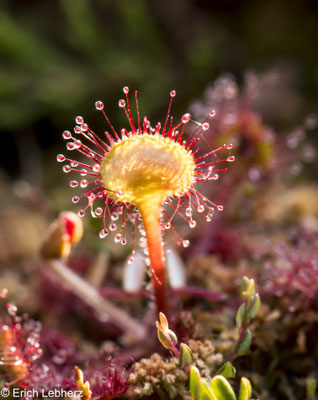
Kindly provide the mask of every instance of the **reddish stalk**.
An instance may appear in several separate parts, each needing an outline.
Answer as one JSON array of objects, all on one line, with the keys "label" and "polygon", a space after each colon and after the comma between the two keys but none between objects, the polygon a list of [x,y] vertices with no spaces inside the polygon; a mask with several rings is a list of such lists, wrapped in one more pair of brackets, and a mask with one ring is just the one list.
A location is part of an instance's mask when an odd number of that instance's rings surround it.
[{"label": "reddish stalk", "polygon": [[161,202],[156,201],[151,203],[152,204],[147,203],[140,207],[141,213],[146,234],[150,262],[151,280],[154,291],[158,315],[161,312],[168,316],[167,289],[164,254],[163,247],[162,231],[160,222]]}]

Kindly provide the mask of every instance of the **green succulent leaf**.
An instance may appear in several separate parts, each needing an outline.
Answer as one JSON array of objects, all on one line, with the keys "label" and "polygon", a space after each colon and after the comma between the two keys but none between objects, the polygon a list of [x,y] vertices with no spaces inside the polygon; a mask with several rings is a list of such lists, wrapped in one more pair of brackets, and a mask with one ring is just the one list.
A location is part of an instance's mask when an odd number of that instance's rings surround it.
[{"label": "green succulent leaf", "polygon": [[260,308],[261,302],[259,294],[257,293],[255,296],[254,303],[249,313],[249,317],[252,319],[256,316]]},{"label": "green succulent leaf", "polygon": [[191,364],[193,360],[193,358],[191,350],[186,344],[182,343],[181,342],[180,349],[180,354],[179,359],[180,367],[183,368],[187,365]]},{"label": "green succulent leaf", "polygon": [[252,299],[255,294],[255,283],[253,279],[250,279],[246,289],[246,291],[248,295],[249,299]]},{"label": "green succulent leaf", "polygon": [[168,329],[168,333],[174,345],[177,345],[178,341],[178,339],[176,335],[172,330]]},{"label": "green succulent leaf", "polygon": [[244,355],[249,349],[251,345],[252,337],[251,333],[249,329],[247,329],[244,335],[244,337],[238,349],[237,354],[240,356]]},{"label": "green succulent leaf", "polygon": [[219,370],[218,370],[216,374],[219,375],[221,375],[226,378],[231,378],[235,377],[236,371],[236,370],[230,361],[227,361],[227,362],[223,364]]},{"label": "green succulent leaf", "polygon": [[171,345],[168,340],[165,334],[166,333],[164,333],[160,330],[157,331],[158,335],[158,338],[161,343],[166,349],[170,349],[171,347]]},{"label": "green succulent leaf", "polygon": [[220,375],[216,375],[212,380],[211,383],[211,389],[213,393],[217,400],[236,400],[236,397],[234,392],[230,384],[226,379],[226,378]]},{"label": "green succulent leaf", "polygon": [[218,400],[213,393],[209,386],[205,381],[201,379],[200,386],[200,391],[199,400]]},{"label": "green succulent leaf", "polygon": [[246,291],[248,286],[249,280],[249,278],[245,276],[242,279],[240,286],[240,293],[242,296],[242,293]]},{"label": "green succulent leaf", "polygon": [[238,328],[241,328],[243,326],[245,319],[246,315],[246,306],[244,302],[238,309],[236,315],[236,324]]},{"label": "green succulent leaf", "polygon": [[250,382],[247,378],[243,377],[241,378],[239,396],[239,400],[250,400],[252,395],[252,387]]},{"label": "green succulent leaf", "polygon": [[190,378],[189,387],[191,395],[195,400],[199,400],[200,390],[200,382],[201,378],[199,370],[196,367],[192,366],[190,372]]},{"label": "green succulent leaf", "polygon": [[306,399],[309,400],[314,400],[316,397],[317,382],[315,378],[311,376],[306,379],[306,395],[307,393]]}]

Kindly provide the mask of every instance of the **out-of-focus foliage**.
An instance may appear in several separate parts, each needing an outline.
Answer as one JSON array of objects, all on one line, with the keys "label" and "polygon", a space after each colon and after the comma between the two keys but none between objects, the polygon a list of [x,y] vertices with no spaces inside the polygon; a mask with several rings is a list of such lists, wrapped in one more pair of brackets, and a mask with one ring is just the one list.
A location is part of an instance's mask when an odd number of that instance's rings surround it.
[{"label": "out-of-focus foliage", "polygon": [[[42,152],[38,149],[57,143],[56,132],[70,124],[70,118],[77,112],[92,118],[93,102],[98,98],[104,99],[108,107],[107,98],[114,98],[124,83],[139,89],[142,94],[141,105],[146,113],[150,113],[156,118],[166,106],[169,90],[174,87],[182,96],[177,106],[181,112],[192,98],[200,96],[205,85],[216,78],[221,72],[228,71],[240,76],[250,67],[260,70],[273,63],[284,62],[296,75],[302,95],[306,94],[306,101],[317,98],[317,53],[315,49],[317,3],[309,0],[290,3],[284,0],[273,0],[259,4],[250,0],[239,2],[232,1],[180,0],[175,1],[139,0],[104,1],[100,0],[58,0],[53,2],[4,0],[0,12],[0,130],[4,131],[2,138],[4,150],[2,163],[11,175],[21,174],[37,184],[41,183]],[[295,110],[295,118],[302,114],[306,103],[301,97],[297,99],[289,98],[282,105],[284,110]],[[116,109],[110,111],[115,119],[121,119]],[[37,174],[31,172],[31,164],[38,167]],[[19,153],[20,166],[15,162]],[[317,104],[313,104],[309,106],[313,111]]]}]

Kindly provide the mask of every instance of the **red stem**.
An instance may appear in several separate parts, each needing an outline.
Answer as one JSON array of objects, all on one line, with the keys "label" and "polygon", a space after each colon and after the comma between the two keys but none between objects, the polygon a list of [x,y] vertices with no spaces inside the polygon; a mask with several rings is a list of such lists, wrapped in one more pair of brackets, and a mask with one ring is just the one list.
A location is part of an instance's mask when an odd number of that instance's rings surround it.
[{"label": "red stem", "polygon": [[165,263],[160,218],[161,202],[151,202],[143,205],[140,209],[146,234],[150,262],[151,280],[155,296],[158,315],[161,312],[168,316],[167,293],[167,288],[165,268]]}]

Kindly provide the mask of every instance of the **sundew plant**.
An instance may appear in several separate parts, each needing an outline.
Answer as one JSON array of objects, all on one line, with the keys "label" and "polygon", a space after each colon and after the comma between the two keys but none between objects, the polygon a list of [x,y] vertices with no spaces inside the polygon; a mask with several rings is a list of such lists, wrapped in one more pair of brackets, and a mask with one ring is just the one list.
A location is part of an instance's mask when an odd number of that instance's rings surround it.
[{"label": "sundew plant", "polygon": [[[60,154],[56,157],[59,162],[69,162],[63,166],[64,173],[77,172],[81,178],[70,182],[71,187],[80,187],[87,190],[83,193],[72,198],[74,203],[86,200],[85,206],[79,210],[78,215],[84,217],[86,211],[90,210],[92,217],[102,219],[102,228],[99,235],[103,240],[111,231],[116,232],[114,238],[115,242],[127,245],[126,224],[129,219],[132,224],[132,243],[133,251],[129,261],[133,261],[135,245],[136,229],[141,234],[140,243],[149,258],[152,285],[154,290],[158,312],[168,313],[163,235],[167,233],[174,237],[178,245],[189,246],[189,241],[181,237],[173,224],[174,217],[178,215],[193,229],[196,225],[194,211],[202,215],[207,221],[211,221],[215,209],[222,211],[224,206],[214,203],[198,191],[196,187],[198,182],[218,180],[219,172],[224,172],[227,168],[219,168],[220,163],[234,161],[234,156],[229,154],[221,160],[216,157],[220,151],[233,149],[231,144],[221,146],[202,155],[199,151],[199,141],[205,131],[209,129],[209,119],[215,115],[212,109],[202,122],[193,121],[189,113],[184,114],[178,123],[174,123],[170,113],[172,102],[177,92],[171,90],[169,107],[164,122],[152,125],[147,116],[142,117],[139,109],[137,91],[135,95],[136,112],[137,118],[133,118],[133,112],[130,105],[128,87],[122,88],[126,98],[119,100],[119,105],[124,111],[130,127],[116,130],[111,123],[102,101],[96,101],[95,106],[103,115],[110,129],[102,135],[96,134],[88,125],[81,116],[75,117],[76,124],[73,135],[70,131],[64,131],[63,136],[67,141],[67,150],[75,150],[90,160],[86,163],[82,161],[82,156],[78,161]],[[191,134],[185,135],[186,126],[192,122]]]}]

